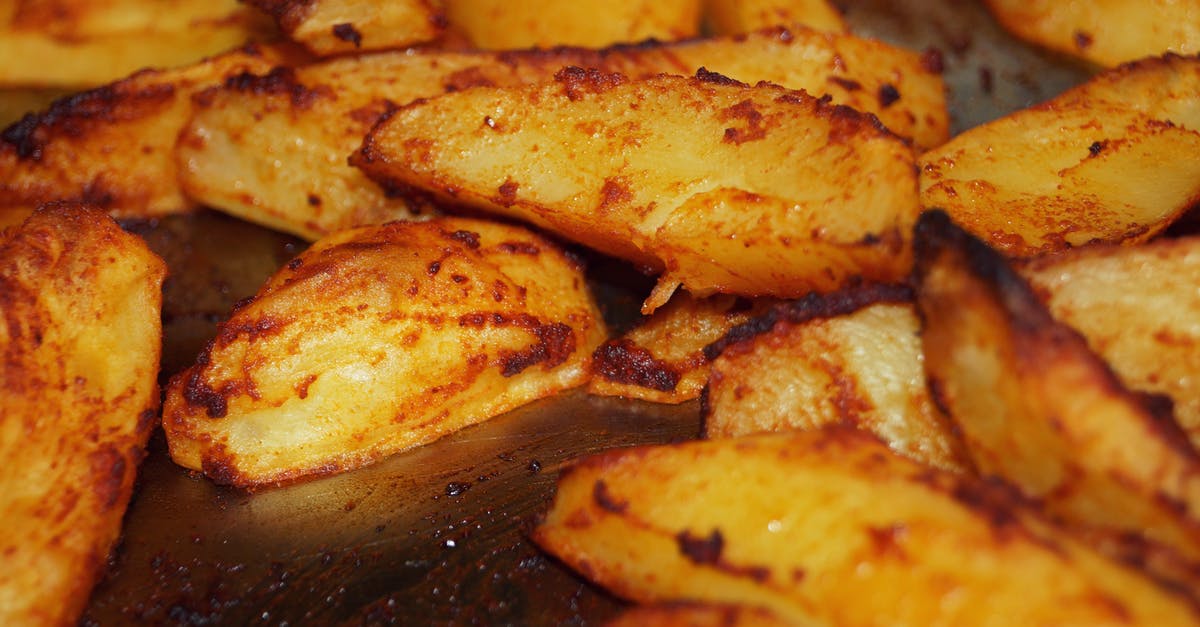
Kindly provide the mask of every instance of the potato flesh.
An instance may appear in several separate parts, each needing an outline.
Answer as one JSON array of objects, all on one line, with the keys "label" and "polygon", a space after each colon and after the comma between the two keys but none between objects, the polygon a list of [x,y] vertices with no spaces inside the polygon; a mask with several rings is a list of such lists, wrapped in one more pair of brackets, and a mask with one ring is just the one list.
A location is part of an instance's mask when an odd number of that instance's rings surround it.
[{"label": "potato flesh", "polygon": [[1197,617],[1189,602],[1160,588],[1134,570],[1105,559],[1080,544],[1067,533],[1042,521],[1007,491],[958,475],[938,471],[894,454],[880,442],[851,428],[835,428],[613,451],[575,463],[562,474],[552,507],[532,535],[538,544],[597,583],[627,599],[647,603],[681,600],[761,606],[785,620],[843,625],[1196,624]]},{"label": "potato flesh", "polygon": [[1195,0],[1094,0],[1090,2],[1056,2],[1052,0],[987,0],[986,5],[1005,28],[1027,41],[1105,66],[1112,66],[1169,51],[1182,54],[1200,53],[1200,3]]},{"label": "potato flesh", "polygon": [[[665,73],[694,73],[701,66],[750,83],[763,80],[832,97],[833,102],[876,114],[890,129],[924,147],[946,141],[948,126],[942,77],[922,65],[918,55],[880,42],[846,35],[828,36],[804,28],[766,30],[736,38],[703,39],[673,44],[620,47],[603,50],[565,49],[492,53],[412,52],[375,54],[327,61],[216,89],[203,98],[177,149],[182,185],[192,199],[239,217],[313,240],[340,229],[430,213],[424,207],[389,193],[345,162],[380,116],[394,106],[473,86],[508,86],[549,81],[562,66],[594,67],[638,77]],[[877,94],[894,91],[900,98],[884,106]]]},{"label": "potato flesh", "polygon": [[819,428],[831,424],[849,424],[872,433],[897,452],[934,467],[961,472],[971,471],[960,443],[934,405],[927,389],[917,318],[911,302],[894,300],[882,294],[877,302],[860,303],[834,297],[811,298],[788,306],[786,315],[764,317],[761,331],[726,346],[712,363],[703,417],[706,438],[724,438],[764,432]]},{"label": "potato flesh", "polygon": [[428,0],[390,0],[386,2],[376,2],[368,0],[249,0],[248,2],[274,17],[281,30],[319,56],[406,47],[434,40],[441,35],[444,16],[439,4]]},{"label": "potato flesh", "polygon": [[146,67],[169,68],[198,62],[203,58],[227,51],[252,40],[263,41],[273,37],[274,31],[258,13],[234,0],[175,0],[166,12],[161,3],[138,0],[78,1],[16,0],[0,4],[0,87],[22,86],[84,88],[106,84]]},{"label": "potato flesh", "polygon": [[1098,241],[1138,243],[1158,234],[1200,199],[1200,161],[1180,156],[1200,153],[1200,58],[1168,57],[1150,59],[1109,71],[1049,101],[967,131],[920,157],[922,206],[943,209],[972,233],[1009,255],[1029,256]]},{"label": "potato flesh", "polygon": [[699,35],[701,0],[634,1],[615,3],[602,0],[558,0],[551,2],[528,0],[444,0],[445,11],[451,30],[464,37],[472,46],[483,49],[498,50],[535,47],[546,48],[563,45],[572,46],[597,47],[648,40],[672,41]]},{"label": "potato flesh", "polygon": [[235,51],[183,69],[144,72],[115,83],[60,100],[43,113],[29,114],[0,134],[0,214],[26,215],[43,202],[62,200],[88,202],[120,217],[147,217],[182,212],[195,206],[181,192],[174,157],[176,137],[191,113],[191,94],[243,71],[267,71],[276,57],[270,50]]},{"label": "potato flesh", "polygon": [[531,401],[585,383],[585,359],[606,334],[579,269],[549,242],[523,229],[475,220],[447,218],[423,223],[397,223],[345,231],[320,241],[270,279],[251,303],[235,311],[196,365],[171,380],[164,408],[164,426],[173,459],[188,468],[201,469],[220,484],[252,485],[348,469],[432,440]]},{"label": "potato flesh", "polygon": [[1071,524],[1139,536],[1168,546],[1193,563],[1200,559],[1200,456],[1169,417],[1156,417],[1129,392],[1077,332],[1054,320],[1018,275],[996,253],[949,222],[942,213],[922,216],[915,242],[918,303],[925,324],[922,334],[927,372],[940,407],[945,407],[979,472],[1005,478],[1031,498],[1041,500],[1047,511]]},{"label": "potato flesh", "polygon": [[768,307],[772,300],[750,301],[729,296],[719,295],[700,300],[685,292],[677,292],[668,303],[620,337],[609,340],[594,353],[592,359],[593,376],[589,384],[589,394],[616,396],[665,403],[680,403],[699,397],[708,380],[710,361],[705,354],[705,347],[718,340],[732,327],[745,322]]},{"label": "potato flesh", "polygon": [[0,492],[0,517],[5,523],[0,545],[5,567],[0,572],[0,623],[11,625],[75,625],[117,539],[158,405],[157,375],[161,349],[161,287],[166,267],[137,237],[125,233],[101,211],[58,204],[42,210],[0,237],[0,369]]},{"label": "potato flesh", "polygon": [[[680,283],[698,297],[718,292],[752,296],[795,297],[813,290],[832,290],[854,277],[877,281],[894,280],[908,272],[907,248],[903,240],[917,212],[911,148],[851,109],[832,107],[805,94],[767,85],[750,87],[720,78],[658,77],[639,81],[577,68],[561,71],[553,85],[469,90],[410,105],[396,112],[373,130],[352,162],[384,185],[413,187],[447,200],[527,221],[601,251],[665,273],[643,309],[647,314],[665,301]],[[787,257],[792,267],[760,267],[770,276],[737,272],[738,265],[767,257]],[[720,242],[700,252],[691,247],[700,230]],[[746,221],[764,227],[746,232]]]},{"label": "potato flesh", "polygon": [[801,24],[817,30],[838,33],[847,32],[848,28],[839,10],[825,0],[705,0],[706,19],[716,33],[723,34],[744,33],[771,26]]},{"label": "potato flesh", "polygon": [[1092,349],[1106,360],[1130,389],[1166,395],[1173,401],[1175,419],[1188,435],[1193,445],[1200,448],[1200,385],[1196,385],[1200,367],[1200,290],[1200,238],[1193,237],[1169,240],[1160,240],[1138,247],[1088,247],[1060,255],[1040,258],[1019,269],[1056,318],[1081,332]]}]

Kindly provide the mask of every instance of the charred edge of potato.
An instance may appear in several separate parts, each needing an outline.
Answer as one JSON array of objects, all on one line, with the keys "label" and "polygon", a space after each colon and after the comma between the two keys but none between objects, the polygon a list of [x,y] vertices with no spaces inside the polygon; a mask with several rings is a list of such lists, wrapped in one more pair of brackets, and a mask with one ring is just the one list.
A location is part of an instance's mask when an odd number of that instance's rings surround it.
[{"label": "charred edge of potato", "polygon": [[[1150,396],[1129,392],[1110,365],[1087,347],[1087,340],[1079,332],[1055,319],[1026,280],[1010,265],[1004,256],[954,223],[944,211],[933,209],[921,214],[914,229],[914,276],[919,277],[928,274],[937,260],[949,250],[958,251],[969,272],[979,277],[1011,316],[1011,324],[1023,334],[1040,337],[1045,344],[1068,344],[1082,347],[1081,353],[1090,356],[1091,365],[1103,379],[1103,385],[1110,390],[1118,391],[1143,409],[1168,445],[1189,461],[1200,464],[1200,454],[1193,448],[1187,435],[1174,419],[1173,414],[1166,413],[1162,401]],[[932,391],[934,401],[943,411],[947,410],[934,385]]]},{"label": "charred edge of potato", "polygon": [[243,0],[248,4],[262,11],[273,19],[283,32],[293,33],[315,10],[319,0]]},{"label": "charred edge of potato", "polygon": [[721,339],[705,347],[704,352],[705,358],[712,362],[728,348],[768,332],[780,321],[798,324],[820,318],[829,318],[849,314],[872,304],[912,302],[914,297],[912,287],[900,284],[874,284],[865,286],[855,286],[828,293],[811,293],[797,300],[774,306],[766,314],[734,327]]}]

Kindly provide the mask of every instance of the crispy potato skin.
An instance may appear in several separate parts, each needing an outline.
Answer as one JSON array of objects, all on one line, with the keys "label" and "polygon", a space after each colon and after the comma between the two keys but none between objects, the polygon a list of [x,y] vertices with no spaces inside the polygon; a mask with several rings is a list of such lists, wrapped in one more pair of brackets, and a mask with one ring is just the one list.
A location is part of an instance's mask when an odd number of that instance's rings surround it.
[{"label": "crispy potato skin", "polygon": [[5,524],[0,543],[0,623],[7,625],[73,625],[79,616],[116,540],[148,436],[156,421],[159,396],[156,380],[161,350],[161,288],[166,266],[135,236],[124,233],[109,217],[94,209],[65,204],[42,208],[23,224],[0,235],[0,460],[0,518]]},{"label": "crispy potato skin", "polygon": [[[948,126],[942,77],[922,65],[918,55],[880,42],[844,35],[827,35],[799,27],[770,29],[741,36],[704,39],[668,44],[650,43],[597,50],[567,48],[490,53],[419,51],[372,54],[337,59],[232,81],[199,97],[195,115],[179,142],[177,155],[183,187],[191,198],[236,216],[313,240],[339,229],[429,214],[429,209],[375,183],[345,161],[380,118],[401,104],[473,87],[511,86],[548,81],[564,66],[592,67],[633,76],[650,76],[662,73],[692,74],[701,67],[750,83],[764,80],[817,95],[828,94],[833,102],[876,114],[887,127],[924,148],[946,141]],[[881,98],[880,94],[898,94],[900,99]]]},{"label": "crispy potato skin", "polygon": [[1039,499],[1051,514],[1076,525],[1144,537],[1172,548],[1193,564],[1200,560],[1200,456],[1169,415],[1156,415],[1123,386],[1111,369],[1089,349],[1085,339],[1076,331],[1055,320],[1026,284],[998,253],[950,222],[945,213],[931,212],[922,216],[915,238],[917,299],[924,323],[922,338],[928,377],[938,403],[952,418],[978,471],[1006,478],[1031,498]]},{"label": "crispy potato skin", "polygon": [[0,132],[0,214],[26,215],[43,202],[62,200],[83,202],[105,209],[117,217],[146,217],[186,211],[194,206],[180,189],[174,155],[176,137],[192,113],[191,95],[198,90],[245,71],[265,72],[277,59],[272,50],[249,47],[181,69],[142,72],[117,82],[58,100],[44,112],[28,115]]},{"label": "crispy potato skin", "polygon": [[706,21],[717,34],[744,33],[771,26],[801,24],[817,30],[838,33],[847,32],[848,28],[839,10],[825,0],[705,0]]},{"label": "crispy potato skin", "polygon": [[921,154],[921,205],[945,210],[963,227],[1010,256],[1030,256],[1095,242],[1141,243],[1160,232],[1200,200],[1200,161],[1185,157],[1200,151],[1200,58],[1169,55],[1139,61],[1103,73],[1049,101],[968,130],[942,146]]},{"label": "crispy potato skin", "polygon": [[1006,29],[1027,41],[1101,65],[1110,66],[1170,51],[1182,54],[1200,53],[1200,3],[1195,0],[1094,0],[1090,2],[1056,2],[1052,0],[986,0],[985,4]]},{"label": "crispy potato skin", "polygon": [[431,41],[440,36],[445,26],[445,15],[440,3],[429,0],[390,0],[384,3],[367,0],[247,0],[249,4],[257,7],[272,17],[283,32],[306,47],[316,55],[321,56],[405,47]]},{"label": "crispy potato skin", "polygon": [[706,351],[714,356],[702,411],[706,438],[732,437],[761,432],[816,428],[828,424],[852,425],[874,434],[897,452],[940,469],[962,472],[973,471],[959,440],[933,402],[926,385],[918,321],[908,288],[900,286],[880,286],[873,288],[856,288],[829,295],[817,294],[776,307],[736,328]]},{"label": "crispy potato skin", "polygon": [[525,403],[586,382],[585,360],[606,334],[579,267],[550,242],[521,228],[474,220],[445,218],[424,223],[397,223],[345,231],[320,241],[273,276],[251,302],[235,310],[194,366],[172,379],[167,392],[163,420],[172,458],[185,467],[201,470],[218,483],[248,486],[355,468],[484,420]]},{"label": "crispy potato skin", "polygon": [[451,29],[461,35],[474,47],[494,50],[515,49],[535,47],[544,48],[565,45],[597,48],[619,43],[638,42],[650,39],[670,41],[693,37],[699,34],[702,0],[638,0],[616,3],[600,0],[583,0],[552,2],[539,2],[535,0],[444,0],[446,17]]},{"label": "crispy potato skin", "polygon": [[876,439],[855,429],[842,427],[611,451],[576,462],[562,473],[553,505],[532,534],[538,544],[593,581],[630,600],[647,603],[681,600],[762,606],[784,620],[842,625],[1197,624],[1196,608],[1183,596],[1164,590],[1136,570],[1111,562],[1077,542],[1070,533],[1047,523],[1000,485],[933,469],[895,454]]},{"label": "crispy potato skin", "polygon": [[512,88],[483,88],[450,94],[401,108],[373,130],[351,161],[386,186],[408,187],[487,211],[524,220],[607,253],[664,273],[642,310],[647,313],[664,303],[679,284],[700,297],[719,292],[750,296],[795,297],[813,290],[832,291],[852,280],[887,282],[906,276],[909,265],[907,236],[917,211],[912,149],[868,116],[765,83],[752,87],[703,72],[692,78],[664,75],[644,80],[568,67],[551,84]]},{"label": "crispy potato skin", "polygon": [[618,396],[662,403],[681,403],[699,397],[709,378],[710,360],[704,348],[720,339],[728,330],[764,312],[774,301],[770,299],[746,299],[722,294],[699,300],[680,290],[670,301],[620,337],[608,340],[593,353],[591,364],[592,378],[589,384],[589,393],[608,396]]},{"label": "crispy potato skin", "polygon": [[0,86],[55,87],[81,89],[105,84],[147,67],[169,68],[192,64],[252,41],[268,41],[278,35],[266,18],[235,0],[174,0],[170,2],[148,2],[140,0],[11,0],[0,5]]},{"label": "crispy potato skin", "polygon": [[1161,239],[1138,247],[1092,246],[1038,258],[1017,268],[1056,318],[1078,330],[1087,339],[1089,346],[1109,364],[1131,390],[1167,395],[1172,401],[1175,418],[1195,447],[1200,447],[1200,388],[1195,383],[1196,373],[1200,373],[1200,331],[1193,322],[1200,316],[1200,295],[1194,287],[1200,284],[1200,237]]}]

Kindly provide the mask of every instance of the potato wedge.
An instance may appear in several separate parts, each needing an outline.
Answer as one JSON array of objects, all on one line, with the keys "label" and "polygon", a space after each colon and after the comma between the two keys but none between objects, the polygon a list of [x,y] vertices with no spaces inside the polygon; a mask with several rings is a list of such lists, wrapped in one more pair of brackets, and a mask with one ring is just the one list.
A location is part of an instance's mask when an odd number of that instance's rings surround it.
[{"label": "potato wedge", "polygon": [[680,284],[699,297],[720,293],[793,298],[813,290],[829,291],[855,280],[890,282],[908,274],[907,234],[918,210],[911,148],[866,115],[766,83],[752,87],[703,71],[693,78],[662,76],[641,80],[577,68],[565,68],[551,84],[527,87],[471,89],[403,107],[374,129],[351,161],[384,186],[421,190],[441,200],[525,220],[600,251],[663,273],[643,308],[645,314],[663,304]]},{"label": "potato wedge", "polygon": [[839,625],[1197,625],[1200,617],[1189,598],[1160,587],[1139,571],[1104,558],[1078,542],[1069,532],[1049,524],[1008,489],[963,475],[939,471],[897,455],[867,433],[842,427],[610,451],[579,461],[562,472],[551,509],[532,534],[537,543],[594,582],[629,600],[650,603],[679,600],[761,606],[784,620]]},{"label": "potato wedge", "polygon": [[926,385],[918,321],[908,288],[884,285],[873,289],[852,289],[830,295],[814,295],[782,305],[736,328],[706,351],[713,359],[702,411],[706,438],[732,437],[761,432],[810,429],[829,424],[853,425],[875,435],[900,454],[942,469],[969,473],[971,468],[960,442],[934,404]]},{"label": "potato wedge", "polygon": [[1167,395],[1173,402],[1175,419],[1188,435],[1193,445],[1200,448],[1200,386],[1196,385],[1200,370],[1200,330],[1195,323],[1200,317],[1200,238],[1162,239],[1139,247],[1094,246],[1043,257],[1017,268],[1056,318],[1081,332],[1091,348],[1110,365],[1131,390]]},{"label": "potato wedge", "polygon": [[503,53],[455,53],[424,51],[362,55],[277,71],[255,80],[248,77],[204,94],[178,148],[181,177],[188,196],[241,218],[313,240],[343,228],[429,214],[430,209],[379,186],[345,162],[377,120],[394,106],[474,86],[506,86],[549,81],[562,66],[593,67],[640,77],[672,72],[691,74],[702,66],[746,82],[765,80],[818,95],[829,94],[835,103],[875,113],[890,129],[926,148],[946,140],[948,124],[941,76],[923,67],[917,55],[881,42],[796,28],[791,30],[775,29],[733,38],[702,39],[676,44],[652,44],[595,51],[577,48]]},{"label": "potato wedge", "polygon": [[1049,101],[964,132],[946,144],[921,155],[921,203],[927,208],[943,208],[962,226],[1010,256],[1029,256],[1097,241],[1138,243],[1160,232],[1200,200],[1200,160],[1189,157],[1200,152],[1200,57],[1165,56],[1142,61],[1105,72]]},{"label": "potato wedge", "polygon": [[588,392],[598,395],[623,397],[663,403],[681,403],[699,397],[709,378],[710,360],[706,355],[705,347],[721,338],[730,329],[764,312],[774,301],[767,299],[750,300],[721,294],[700,300],[683,291],[676,293],[669,302],[622,336],[608,340],[594,352],[591,363],[592,375]]},{"label": "potato wedge", "polygon": [[439,37],[444,29],[445,17],[440,3],[432,0],[388,0],[381,2],[369,0],[246,0],[252,5],[272,16],[281,31],[319,56],[406,47],[431,41]]},{"label": "potato wedge", "polygon": [[600,0],[557,0],[548,2],[529,0],[444,0],[446,17],[450,27],[477,48],[496,50],[536,47],[545,48],[564,46],[601,47],[624,42],[638,42],[649,39],[668,41],[694,37],[699,34],[701,0],[632,1],[617,3]]},{"label": "potato wedge", "polygon": [[1169,415],[1157,415],[1124,387],[1106,363],[1090,351],[1082,335],[1056,320],[1001,255],[953,224],[943,212],[928,212],[918,223],[915,239],[917,301],[925,325],[922,332],[926,369],[936,400],[954,422],[970,456],[981,473],[1004,477],[1029,497],[1042,501],[1048,512],[1072,524],[1144,537],[1171,547],[1192,563],[1200,563],[1200,456]]},{"label": "potato wedge", "polygon": [[420,444],[586,381],[586,358],[605,337],[605,329],[578,267],[550,242],[521,228],[474,220],[445,218],[427,222],[400,222],[345,231],[319,241],[273,276],[250,303],[235,310],[194,366],[172,379],[166,394],[163,421],[172,458],[185,467],[202,470],[217,483],[247,486],[346,470]]},{"label": "potato wedge", "polygon": [[235,0],[173,0],[167,1],[125,0],[9,0],[0,4],[0,87],[52,87],[82,89],[107,84],[147,67],[168,68],[195,63],[206,57],[227,51],[253,41],[269,41],[278,35],[267,19]]},{"label": "potato wedge", "polygon": [[55,200],[80,201],[95,205],[119,217],[147,217],[185,211],[195,206],[180,191],[174,156],[175,139],[191,113],[191,93],[245,71],[267,71],[278,58],[272,49],[246,48],[181,69],[142,72],[120,81],[59,100],[42,113],[30,114],[0,132],[0,214],[26,215],[42,203]]},{"label": "potato wedge", "polygon": [[0,623],[7,625],[75,625],[120,533],[122,520],[150,432],[156,421],[159,394],[156,380],[161,351],[161,289],[166,267],[137,237],[125,233],[99,210],[64,204],[42,208],[22,225],[0,233],[0,460],[0,519],[5,523],[0,545],[4,566],[0,571]]},{"label": "potato wedge", "polygon": [[839,10],[826,0],[706,0],[704,8],[706,22],[716,34],[733,34],[749,32],[768,27],[801,24],[816,30],[839,33],[847,32],[848,28]]},{"label": "potato wedge", "polygon": [[1159,55],[1169,51],[1182,54],[1200,53],[1200,2],[1192,0],[1095,0],[1088,2],[1056,2],[1052,0],[986,0],[985,4],[1000,23],[1013,34],[1035,44],[1105,66],[1113,66],[1145,57]]}]

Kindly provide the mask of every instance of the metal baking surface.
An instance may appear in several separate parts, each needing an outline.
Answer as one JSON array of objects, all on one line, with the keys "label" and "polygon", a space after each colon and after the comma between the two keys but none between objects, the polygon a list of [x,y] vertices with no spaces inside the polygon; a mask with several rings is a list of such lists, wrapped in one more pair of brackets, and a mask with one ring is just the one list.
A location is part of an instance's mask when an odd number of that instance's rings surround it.
[{"label": "metal baking surface", "polygon": [[[123,540],[86,613],[83,624],[377,624],[381,623],[596,624],[614,615],[623,605],[543,555],[526,538],[525,531],[551,498],[558,465],[574,457],[612,447],[695,438],[699,434],[698,403],[665,406],[588,396],[580,391],[534,404],[362,470],[253,493],[218,487],[171,464],[160,436],[152,443],[124,529]],[[978,3],[947,0],[898,3],[868,0],[843,4],[854,32],[940,55],[949,87],[954,132],[1050,97],[1088,76],[1088,68],[1036,51],[1004,35]],[[189,364],[235,300],[252,294],[269,273],[304,247],[298,240],[210,213],[129,226],[142,234],[173,268],[166,292],[164,373],[172,373]],[[626,283],[629,270],[600,262],[590,272],[611,313],[634,312],[645,282]]]}]

